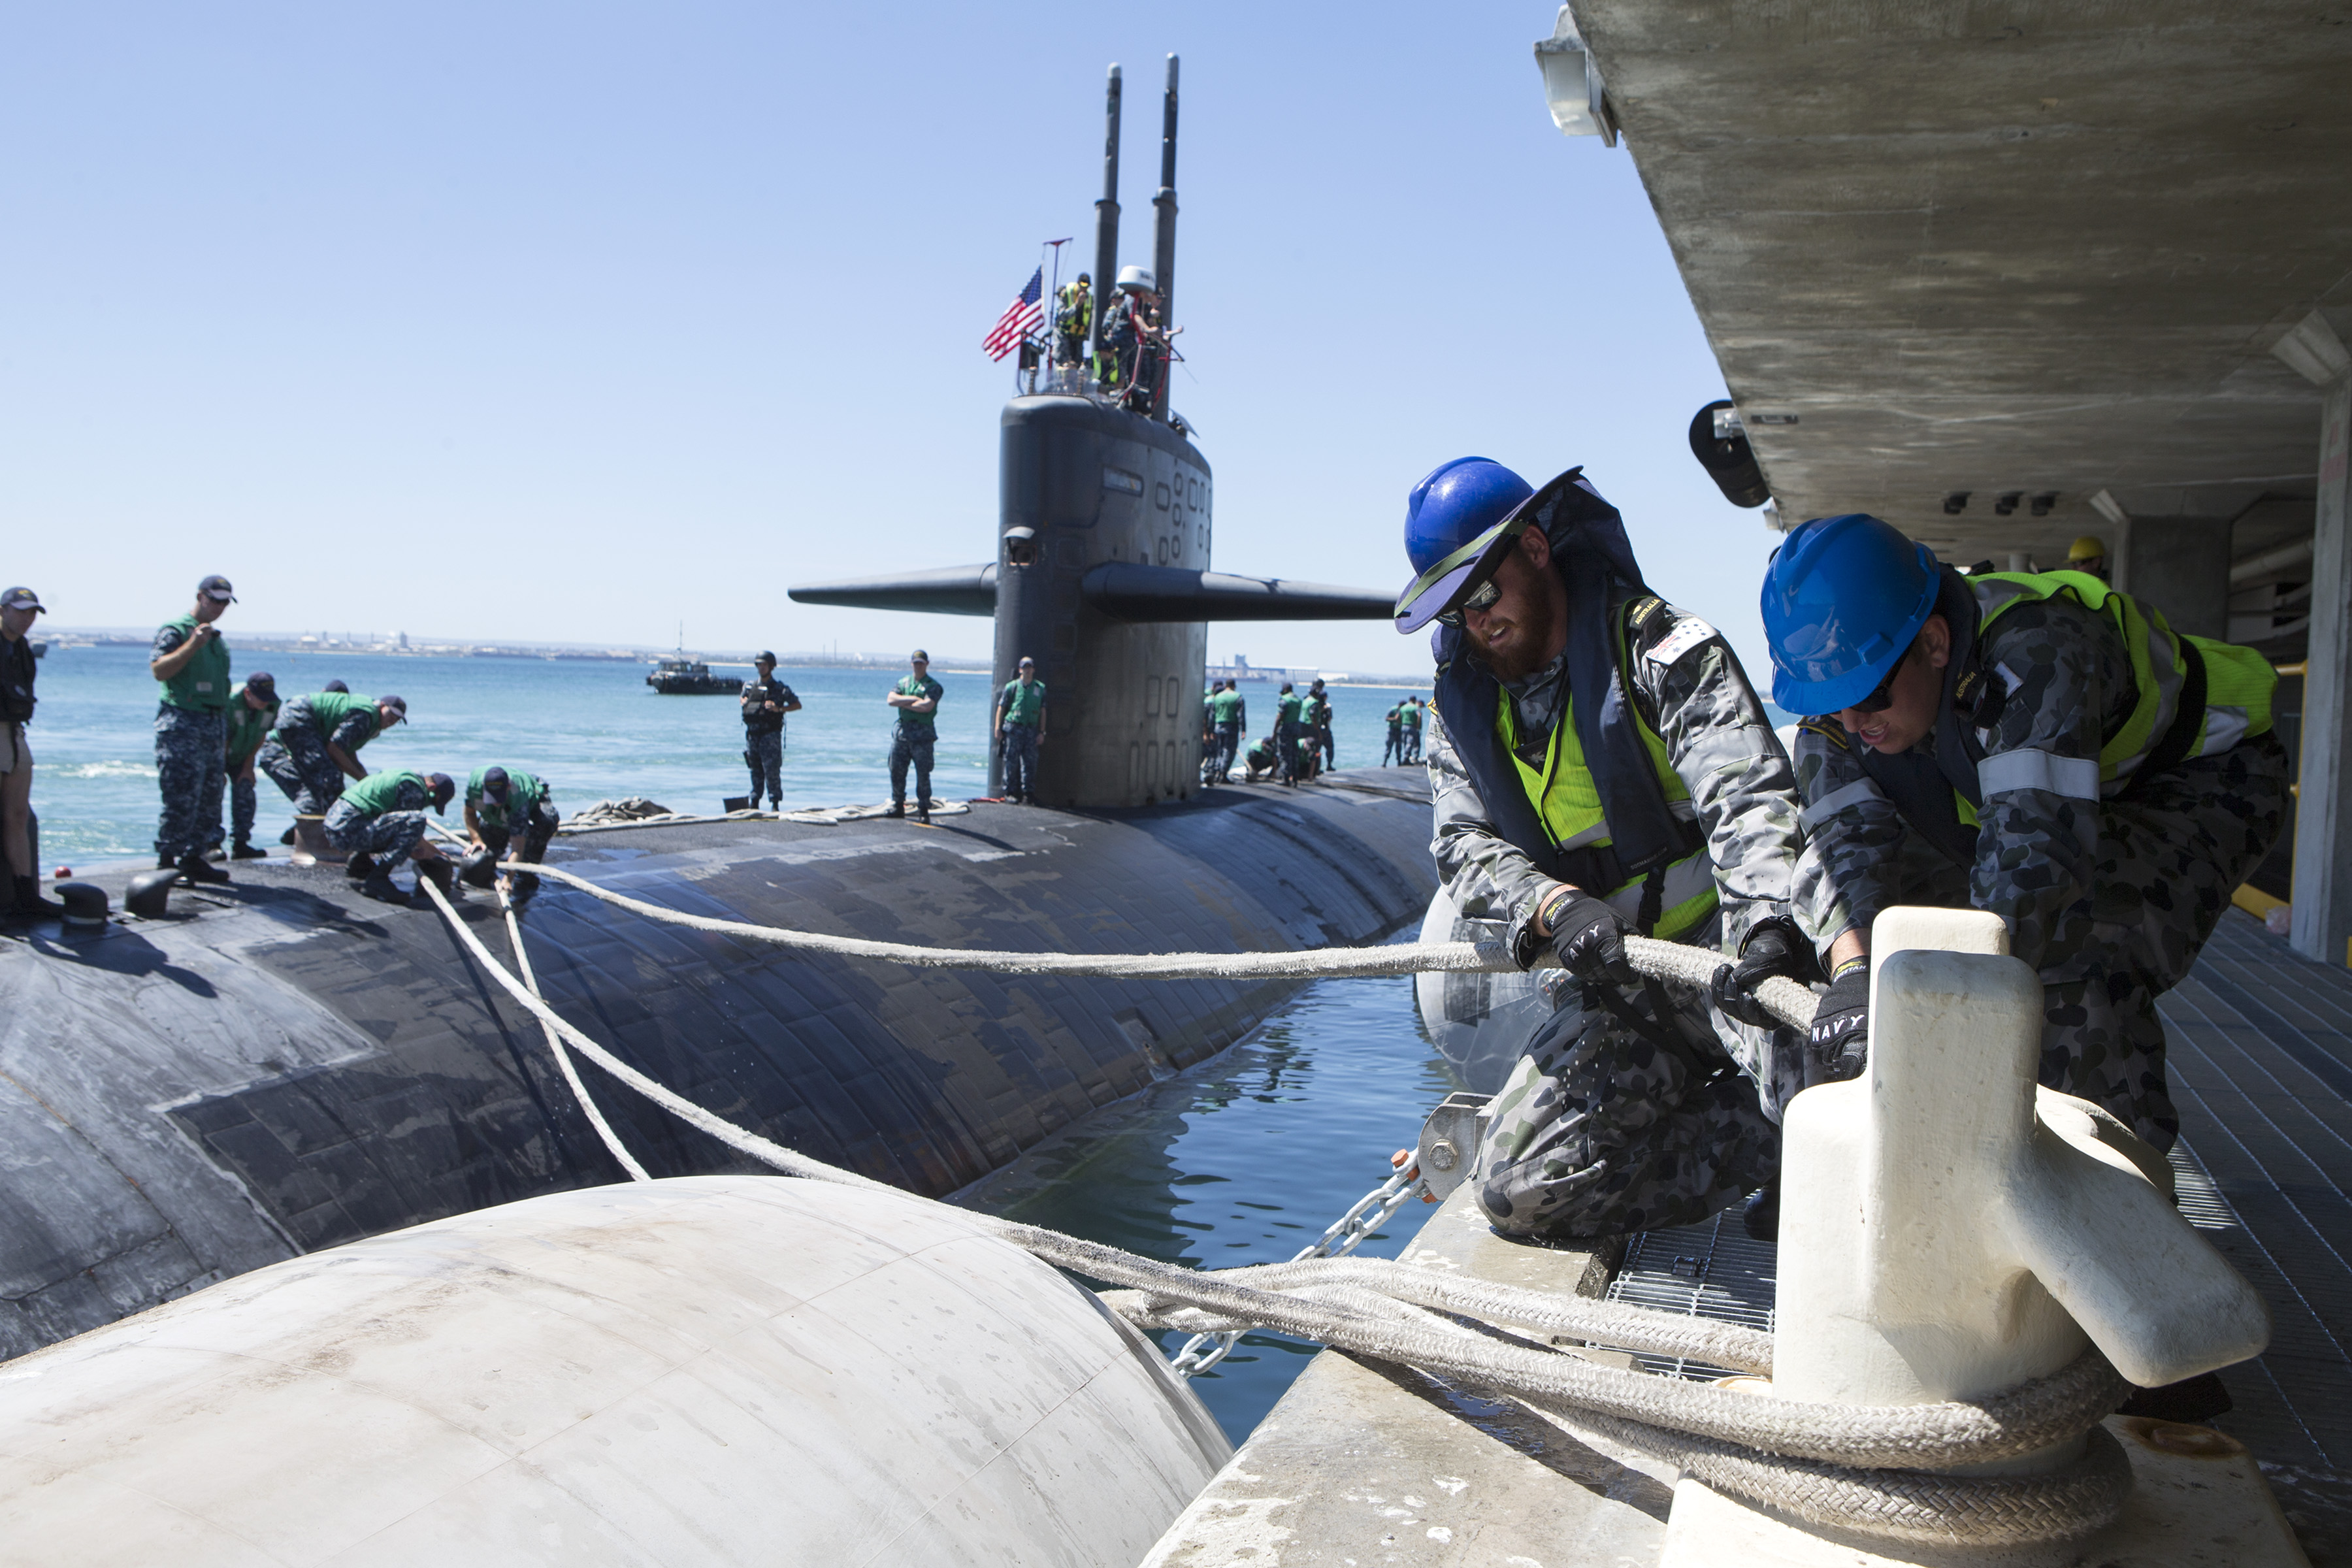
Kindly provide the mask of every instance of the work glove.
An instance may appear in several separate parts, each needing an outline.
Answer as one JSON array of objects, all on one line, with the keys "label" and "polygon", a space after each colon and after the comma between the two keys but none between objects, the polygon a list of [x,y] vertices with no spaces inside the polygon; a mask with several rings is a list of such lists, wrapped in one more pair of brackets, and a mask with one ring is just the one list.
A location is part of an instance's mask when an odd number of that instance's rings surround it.
[{"label": "work glove", "polygon": [[1842,1081],[1860,1076],[1866,1063],[1870,968],[1867,957],[1856,957],[1840,966],[1818,1005],[1809,1031],[1807,1084]]},{"label": "work glove", "polygon": [[1748,932],[1736,963],[1717,969],[1709,987],[1715,1004],[1727,1016],[1768,1030],[1783,1026],[1783,1020],[1768,1009],[1757,995],[1757,989],[1766,978],[1780,976],[1802,983],[1810,980],[1816,972],[1811,949],[1791,921],[1782,916],[1770,916],[1758,922]]},{"label": "work glove", "polygon": [[1640,983],[1626,956],[1622,939],[1633,927],[1607,904],[1581,891],[1573,891],[1557,902],[1550,914],[1552,949],[1564,968],[1590,988],[1604,985],[1630,988]]}]

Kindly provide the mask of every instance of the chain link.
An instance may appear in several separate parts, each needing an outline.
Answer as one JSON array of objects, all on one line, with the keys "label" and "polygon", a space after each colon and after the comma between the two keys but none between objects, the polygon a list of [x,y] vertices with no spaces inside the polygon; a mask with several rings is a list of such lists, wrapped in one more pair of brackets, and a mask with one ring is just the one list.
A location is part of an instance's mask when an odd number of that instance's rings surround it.
[{"label": "chain link", "polygon": [[[1385,1225],[1405,1204],[1427,1192],[1415,1163],[1409,1163],[1383,1184],[1358,1200],[1312,1244],[1299,1251],[1290,1261],[1345,1257]],[[1188,1379],[1210,1370],[1228,1354],[1247,1331],[1236,1330],[1192,1335],[1171,1360],[1171,1370]]]}]

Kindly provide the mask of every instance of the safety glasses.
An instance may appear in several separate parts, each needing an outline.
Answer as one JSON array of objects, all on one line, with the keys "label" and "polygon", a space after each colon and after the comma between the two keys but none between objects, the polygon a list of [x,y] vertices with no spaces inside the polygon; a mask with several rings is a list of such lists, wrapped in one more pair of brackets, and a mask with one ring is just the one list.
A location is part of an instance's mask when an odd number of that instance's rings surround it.
[{"label": "safety glasses", "polygon": [[1441,613],[1435,619],[1442,625],[1454,627],[1462,627],[1467,612],[1485,610],[1494,605],[1499,598],[1499,589],[1495,580],[1491,577],[1471,592],[1454,610]]},{"label": "safety glasses", "polygon": [[1864,714],[1881,712],[1892,704],[1892,683],[1909,659],[1908,649],[1897,659],[1879,684],[1864,698],[1850,705],[1852,710]]}]

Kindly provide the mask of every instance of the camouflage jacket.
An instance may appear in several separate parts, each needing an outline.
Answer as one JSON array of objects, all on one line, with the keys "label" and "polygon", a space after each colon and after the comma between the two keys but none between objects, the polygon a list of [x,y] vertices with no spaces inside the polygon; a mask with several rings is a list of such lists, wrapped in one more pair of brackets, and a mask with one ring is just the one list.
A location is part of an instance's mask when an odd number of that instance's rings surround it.
[{"label": "camouflage jacket", "polygon": [[[1853,922],[1800,825],[1801,805],[1790,763],[1734,653],[1712,626],[1669,604],[1632,636],[1629,648],[1633,698],[1664,742],[1707,842],[1722,906],[1727,950],[1735,952],[1755,921],[1773,913],[1790,914],[1821,952]],[[1541,897],[1556,885],[1499,832],[1432,705],[1426,759],[1434,804],[1433,857],[1453,900],[1465,918],[1505,922],[1514,933],[1530,920]]]},{"label": "camouflage jacket", "polygon": [[[1883,909],[1898,902],[1973,908],[1999,914],[2010,927],[2011,953],[2038,968],[2064,910],[2090,894],[2098,854],[2099,812],[2098,757],[2104,736],[2126,722],[2138,697],[2127,652],[2111,620],[2065,600],[2053,599],[2011,609],[1984,631],[1979,654],[1981,668],[2000,673],[2009,692],[1990,728],[1973,731],[1985,754],[1978,772],[1984,791],[1973,863],[1964,868],[1928,844],[1865,774],[1855,754],[1856,742],[1832,720],[1806,721],[1794,746],[1798,782],[1805,802],[1805,826],[1855,921],[1865,926]],[[2021,754],[2007,767],[1993,762],[2005,754]],[[1932,752],[1933,735],[1916,749]]]}]

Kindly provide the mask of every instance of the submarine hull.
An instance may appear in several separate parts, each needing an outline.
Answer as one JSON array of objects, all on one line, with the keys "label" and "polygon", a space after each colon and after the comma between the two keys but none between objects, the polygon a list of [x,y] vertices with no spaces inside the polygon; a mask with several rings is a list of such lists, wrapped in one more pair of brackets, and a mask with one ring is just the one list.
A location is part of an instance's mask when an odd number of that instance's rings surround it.
[{"label": "submarine hull", "polygon": [[[15,1355],[289,1256],[496,1204],[623,1179],[550,1060],[537,1026],[479,971],[438,915],[362,900],[336,868],[242,863],[230,888],[174,892],[171,915],[72,935],[47,922],[0,948],[0,1355]],[[526,910],[525,935],[542,990],[560,1012],[636,1068],[721,1116],[809,1154],[929,1196],[955,1192],[1079,1117],[1231,1046],[1286,999],[1290,984],[1012,977],[829,958],[649,921],[551,883]],[[942,946],[1087,952],[1286,949],[1376,941],[1420,919],[1433,889],[1425,804],[1398,797],[1399,773],[1381,772],[1373,789],[1211,790],[1181,808],[1085,814],[986,805],[932,829],[887,820],[822,826],[735,821],[564,837],[551,858],[602,884],[669,908],[765,924]],[[656,1176],[744,1172],[757,1167],[587,1068],[586,1081],[630,1151]],[[506,953],[504,922],[478,894],[459,907],[492,952]]]}]

